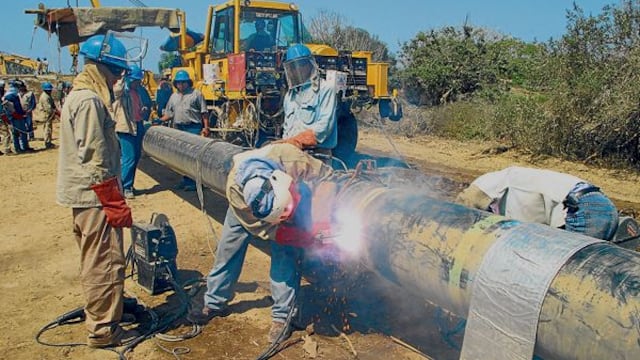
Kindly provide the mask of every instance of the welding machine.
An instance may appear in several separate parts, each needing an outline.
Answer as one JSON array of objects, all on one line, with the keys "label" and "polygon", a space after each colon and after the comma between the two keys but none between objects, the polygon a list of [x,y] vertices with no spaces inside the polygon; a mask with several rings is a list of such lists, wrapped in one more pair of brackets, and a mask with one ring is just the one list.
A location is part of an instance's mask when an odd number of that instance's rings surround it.
[{"label": "welding machine", "polygon": [[170,277],[177,279],[177,270],[176,259],[178,252],[177,243],[174,231],[170,225],[167,217],[163,214],[153,213],[150,223],[134,223],[131,228],[133,252],[133,265],[137,270],[137,283],[153,296],[168,290],[172,289]]}]

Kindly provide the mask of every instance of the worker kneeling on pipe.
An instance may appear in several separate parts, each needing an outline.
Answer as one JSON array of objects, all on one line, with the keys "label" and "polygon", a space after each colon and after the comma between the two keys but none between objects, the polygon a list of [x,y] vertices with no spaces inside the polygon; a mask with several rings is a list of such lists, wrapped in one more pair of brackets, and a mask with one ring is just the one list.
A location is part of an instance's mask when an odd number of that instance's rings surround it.
[{"label": "worker kneeling on pipe", "polygon": [[249,242],[254,236],[264,240],[271,240],[271,290],[274,303],[272,307],[272,324],[268,337],[271,343],[287,338],[291,331],[286,319],[295,308],[296,293],[299,289],[301,276],[297,265],[302,254],[302,248],[312,246],[316,240],[315,234],[324,233],[330,225],[330,219],[337,187],[327,180],[333,173],[331,168],[291,144],[272,144],[259,149],[244,152],[234,156],[232,168],[227,179],[226,196],[230,205],[225,218],[221,238],[217,248],[215,264],[207,277],[207,290],[204,296],[204,309],[193,309],[188,318],[198,324],[204,324],[214,317],[229,315],[228,302],[234,297],[234,289],[239,277]]},{"label": "worker kneeling on pipe", "polygon": [[598,187],[572,175],[552,171],[514,166],[498,171],[485,174],[473,181],[470,186],[458,195],[457,202],[469,207],[485,210],[520,221],[540,223],[605,240],[611,240],[615,233],[618,223],[618,214],[616,208],[609,198],[602,193]]}]

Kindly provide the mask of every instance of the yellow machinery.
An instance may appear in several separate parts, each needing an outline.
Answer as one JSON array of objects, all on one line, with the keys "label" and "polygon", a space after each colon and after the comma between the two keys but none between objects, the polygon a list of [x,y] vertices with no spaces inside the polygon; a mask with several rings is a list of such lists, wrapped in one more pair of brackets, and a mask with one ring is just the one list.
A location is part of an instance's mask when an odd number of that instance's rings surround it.
[{"label": "yellow machinery", "polygon": [[37,61],[30,58],[18,55],[5,53],[0,53],[0,75],[32,75],[36,74],[39,70],[41,63]]},{"label": "yellow machinery", "polygon": [[[259,146],[262,142],[281,137],[283,120],[282,102],[287,89],[283,68],[283,63],[288,45],[305,42],[313,53],[320,70],[320,75],[335,86],[339,95],[338,124],[338,144],[333,153],[344,160],[354,152],[359,134],[355,114],[364,107],[378,106],[381,117],[396,121],[401,118],[402,112],[394,93],[388,90],[388,63],[373,61],[371,52],[354,50],[338,50],[326,45],[312,44],[301,20],[302,16],[295,4],[271,1],[230,0],[220,5],[209,6],[205,31],[201,41],[196,42],[186,25],[186,14],[180,10],[173,10],[160,16],[140,16],[142,11],[165,11],[169,9],[135,8],[102,8],[89,12],[78,9],[45,9],[43,5],[37,10],[25,11],[39,15],[36,22],[40,27],[57,33],[62,47],[86,38],[89,34],[85,31],[79,36],[77,18],[84,16],[81,22],[84,26],[92,21],[100,9],[100,31],[113,30],[133,30],[137,26],[159,26],[173,30],[174,49],[180,54],[180,63],[171,69],[173,75],[180,70],[186,70],[194,81],[194,86],[204,93],[210,113],[210,125],[215,133],[224,140],[249,146]],[[259,49],[250,39],[255,39],[258,21],[264,25],[267,35]],[[148,73],[144,81],[151,94],[155,95],[155,79]],[[92,1],[93,8],[99,7],[98,1]],[[106,20],[110,27],[103,27]]]},{"label": "yellow machinery", "polygon": [[[268,1],[231,0],[217,6],[209,6],[208,11],[204,40],[195,46],[188,47],[186,35],[186,21],[182,15],[181,38],[179,51],[182,62],[181,67],[173,67],[172,72],[186,69],[195,80],[195,86],[201,90],[211,109],[211,126],[223,139],[254,146],[270,138],[277,138],[281,135],[282,115],[282,100],[287,87],[282,66],[287,47],[295,43],[306,43],[316,58],[322,76],[336,85],[339,91],[338,146],[334,153],[343,159],[353,152],[357,143],[358,130],[354,113],[365,107],[378,105],[382,117],[397,121],[402,116],[399,104],[388,88],[388,64],[372,61],[372,53],[367,51],[347,51],[337,50],[325,45],[307,43],[308,36],[301,20],[301,15],[296,4]],[[255,31],[256,21],[263,21],[271,38],[271,46],[255,50],[247,43]]]}]

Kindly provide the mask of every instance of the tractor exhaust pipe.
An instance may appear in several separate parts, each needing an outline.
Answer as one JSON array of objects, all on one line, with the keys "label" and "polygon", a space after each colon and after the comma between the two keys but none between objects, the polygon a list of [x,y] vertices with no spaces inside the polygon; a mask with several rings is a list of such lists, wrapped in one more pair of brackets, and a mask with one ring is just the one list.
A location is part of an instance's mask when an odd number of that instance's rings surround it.
[{"label": "tractor exhaust pipe", "polygon": [[[508,295],[505,301],[508,305],[528,303],[534,295],[508,291],[536,281],[536,276],[523,279],[521,272],[508,268],[498,269],[500,262],[528,266],[529,262],[519,258],[536,258],[542,272],[546,269],[545,259],[554,258],[558,250],[552,244],[573,243],[573,252],[567,252],[567,258],[561,261],[543,288],[538,316],[531,321],[534,337],[532,352],[542,359],[635,359],[640,350],[640,254],[613,245],[542,225],[522,223],[432,198],[425,194],[383,187],[380,183],[362,180],[349,185],[343,192],[338,204],[367,213],[362,231],[360,255],[368,268],[384,278],[401,286],[409,292],[462,318],[468,319],[482,309],[477,290],[481,289]],[[146,133],[143,146],[146,153],[175,171],[197,179],[216,192],[224,195],[227,175],[232,165],[232,156],[244,150],[237,146],[200,137],[164,127],[153,127]],[[461,358],[516,358],[504,348],[492,346],[491,339],[483,339],[486,345],[479,352],[464,352],[471,332],[468,321]],[[497,309],[508,323],[517,323],[519,307]],[[481,284],[481,280],[493,272],[498,276],[512,276],[511,282]]]}]

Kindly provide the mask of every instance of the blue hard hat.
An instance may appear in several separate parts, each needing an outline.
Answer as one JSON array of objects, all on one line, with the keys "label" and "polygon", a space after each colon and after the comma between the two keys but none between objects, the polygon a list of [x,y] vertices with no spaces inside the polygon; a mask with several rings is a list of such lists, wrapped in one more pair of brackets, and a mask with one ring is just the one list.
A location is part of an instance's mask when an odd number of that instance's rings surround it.
[{"label": "blue hard hat", "polygon": [[294,44],[287,49],[286,56],[286,61],[294,60],[294,59],[306,57],[310,57],[312,54],[309,48],[303,44]]},{"label": "blue hard hat", "polygon": [[89,59],[96,62],[104,64],[108,66],[117,68],[120,70],[128,70],[129,68],[126,60],[127,51],[123,43],[111,35],[105,40],[105,35],[94,35],[85,41],[80,48],[79,53],[85,56],[85,59]]},{"label": "blue hard hat", "polygon": [[178,71],[177,71],[175,76],[173,80],[174,82],[183,81],[191,81],[189,74],[186,70],[180,70]]},{"label": "blue hard hat", "polygon": [[127,76],[128,79],[133,80],[142,80],[144,75],[143,71],[139,66],[134,64],[130,66],[129,70],[129,74]]},{"label": "blue hard hat", "polygon": [[45,82],[41,84],[41,87],[43,91],[52,91],[53,89],[53,85],[49,82]]},{"label": "blue hard hat", "polygon": [[188,82],[190,87],[194,84],[190,77],[188,72],[185,70],[180,70],[178,71],[177,71],[175,76],[173,80],[173,85],[177,87],[177,82]]}]

